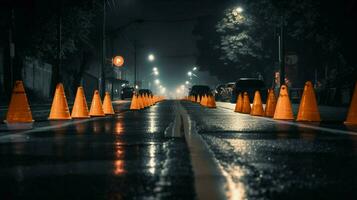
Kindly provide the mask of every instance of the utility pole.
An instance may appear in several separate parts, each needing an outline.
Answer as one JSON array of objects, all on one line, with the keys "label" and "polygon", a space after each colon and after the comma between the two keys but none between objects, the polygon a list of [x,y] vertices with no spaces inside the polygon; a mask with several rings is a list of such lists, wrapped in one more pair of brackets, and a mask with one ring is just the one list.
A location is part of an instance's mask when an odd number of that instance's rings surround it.
[{"label": "utility pole", "polygon": [[14,35],[15,23],[15,12],[13,7],[11,10],[10,16],[10,20],[9,37],[9,52],[10,58],[9,62],[10,66],[10,78],[9,76],[10,82],[9,87],[11,92],[11,90],[14,82],[13,78],[14,80],[14,67],[15,49]]},{"label": "utility pole", "polygon": [[62,33],[61,35],[62,29],[62,0],[59,0],[58,3],[59,3],[58,8],[59,9],[58,12],[57,37],[57,65],[56,72],[52,72],[56,74],[55,81],[55,85],[60,82],[61,82],[61,74],[60,76],[62,61],[61,53],[62,49]]},{"label": "utility pole", "polygon": [[279,41],[279,55],[280,73],[280,85],[281,87],[284,83],[285,85],[285,34],[284,19],[282,15],[281,20],[280,28]]},{"label": "utility pole", "polygon": [[134,88],[136,91],[137,87],[136,89],[137,83],[137,43],[135,39],[134,41]]},{"label": "utility pole", "polygon": [[106,0],[103,0],[103,11],[102,28],[102,61],[100,73],[99,84],[99,90],[102,97],[105,95],[105,85],[106,87],[105,80],[105,73],[106,55]]},{"label": "utility pole", "polygon": [[62,62],[61,56],[62,48],[62,44],[61,46],[62,40],[62,33],[61,35],[62,29],[62,0],[57,0],[57,10],[56,34],[56,52],[55,61],[53,65],[52,66],[52,71],[50,89],[49,87],[50,94],[54,94],[54,93],[56,89],[56,85],[60,82],[61,82],[60,70]]}]

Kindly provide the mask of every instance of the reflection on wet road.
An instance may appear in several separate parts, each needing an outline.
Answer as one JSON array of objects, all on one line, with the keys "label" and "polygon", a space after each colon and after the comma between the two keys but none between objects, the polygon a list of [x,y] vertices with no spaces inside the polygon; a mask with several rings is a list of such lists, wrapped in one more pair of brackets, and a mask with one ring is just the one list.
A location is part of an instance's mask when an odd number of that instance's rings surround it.
[{"label": "reflection on wet road", "polygon": [[[212,187],[207,191],[214,181],[224,188],[223,194],[232,199],[357,199],[357,136],[346,131],[356,132],[356,127],[346,127],[341,123],[304,124],[296,123],[283,123],[268,119],[241,114],[225,109],[209,109],[187,102],[164,101],[150,108],[136,112],[126,111],[111,117],[62,122],[56,121],[36,123],[35,129],[29,131],[0,133],[0,199],[177,199],[194,199],[202,196],[202,191],[206,194],[214,194]],[[167,133],[171,130],[182,131],[173,138]],[[332,133],[335,128],[341,132]],[[206,142],[208,148],[202,148]],[[202,149],[209,149],[204,154]],[[190,128],[184,127],[190,124]]]},{"label": "reflection on wet road", "polygon": [[1,199],[25,199],[30,197],[34,199],[105,199],[168,198],[172,197],[186,199],[194,198],[193,178],[188,151],[183,138],[165,138],[164,133],[165,128],[174,120],[173,102],[167,101],[142,111],[121,113],[112,118],[108,117],[96,120],[90,120],[83,123],[75,123],[68,126],[61,126],[61,122],[51,122],[45,125],[59,126],[47,131],[34,131],[24,134],[24,139],[17,142],[3,142],[0,146],[0,193]]},{"label": "reflection on wet road", "polygon": [[[190,103],[183,103],[191,118],[195,120],[200,134],[206,142],[221,166],[226,177],[228,188],[228,195],[235,199],[357,199],[357,137],[352,135],[336,134],[286,124],[282,124],[256,117],[235,113],[229,110],[223,109],[214,110],[200,107]],[[342,125],[331,124],[332,128],[347,129]],[[321,124],[325,127],[329,127],[330,125]]]}]

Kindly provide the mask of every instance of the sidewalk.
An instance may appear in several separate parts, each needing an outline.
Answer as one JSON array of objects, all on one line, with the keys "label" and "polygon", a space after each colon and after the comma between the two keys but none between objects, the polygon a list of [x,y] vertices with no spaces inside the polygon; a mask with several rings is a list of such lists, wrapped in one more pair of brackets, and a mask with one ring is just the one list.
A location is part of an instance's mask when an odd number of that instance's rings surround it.
[{"label": "sidewalk", "polygon": [[[51,104],[46,104],[40,105],[42,104],[39,104],[35,105],[30,105],[31,110],[33,118],[36,121],[45,121],[49,115],[51,107]],[[120,112],[120,111],[129,109],[130,103],[130,101],[126,100],[116,100],[112,102],[115,112]],[[1,123],[2,123],[6,116],[7,110],[9,108],[5,107],[0,107],[0,117]],[[73,102],[68,102],[68,106],[70,111],[71,111],[73,106]],[[89,110],[90,108],[91,102],[87,102],[88,108]]]},{"label": "sidewalk", "polygon": [[[339,107],[323,106],[319,106],[319,107],[321,118],[324,121],[332,121],[339,122],[344,121],[347,115],[348,109],[349,108],[343,107]],[[217,106],[223,108],[233,110],[235,109],[235,104],[234,104],[227,102],[216,102]],[[297,116],[299,105],[297,104],[292,104],[293,112],[295,117]],[[262,106],[265,107],[265,104]]]}]

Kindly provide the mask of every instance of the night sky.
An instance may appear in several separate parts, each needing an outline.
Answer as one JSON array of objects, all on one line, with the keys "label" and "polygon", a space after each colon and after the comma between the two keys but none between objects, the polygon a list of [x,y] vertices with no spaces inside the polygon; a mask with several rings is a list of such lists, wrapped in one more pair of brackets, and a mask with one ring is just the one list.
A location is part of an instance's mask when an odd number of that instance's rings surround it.
[{"label": "night sky", "polygon": [[[109,7],[110,13],[108,13],[108,30],[121,26],[136,19],[144,19],[145,21],[139,24],[134,24],[125,28],[120,34],[120,36],[115,43],[117,47],[114,52],[124,55],[127,59],[126,66],[132,66],[133,53],[127,53],[127,49],[133,49],[127,40],[132,41],[137,40],[138,46],[138,55],[139,79],[145,78],[154,65],[148,62],[146,58],[148,53],[153,53],[156,57],[155,65],[160,69],[160,79],[163,85],[172,89],[184,83],[187,79],[187,73],[195,64],[195,57],[198,53],[196,47],[195,38],[192,34],[192,30],[194,26],[197,17],[207,15],[212,13],[219,2],[215,3],[208,1],[196,0],[198,1],[184,0],[156,0],[152,1],[136,0],[122,0],[116,2],[114,7],[112,1]],[[198,83],[214,85],[218,82],[214,77],[209,76],[207,72],[198,72],[199,78]],[[125,78],[131,79],[130,76]]]}]

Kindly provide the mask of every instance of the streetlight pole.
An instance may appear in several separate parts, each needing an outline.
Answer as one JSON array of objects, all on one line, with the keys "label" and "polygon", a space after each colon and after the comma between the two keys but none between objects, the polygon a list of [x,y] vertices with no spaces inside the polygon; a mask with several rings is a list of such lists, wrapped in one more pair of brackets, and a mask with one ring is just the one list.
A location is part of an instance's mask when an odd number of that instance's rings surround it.
[{"label": "streetlight pole", "polygon": [[284,83],[285,85],[285,36],[284,19],[282,15],[281,20],[280,30],[279,39],[279,55],[280,73],[280,85],[281,87]]},{"label": "streetlight pole", "polygon": [[135,39],[134,41],[134,88],[136,91],[137,87],[137,43]]},{"label": "streetlight pole", "polygon": [[10,18],[9,35],[9,53],[10,57],[9,61],[10,69],[10,74],[9,78],[10,82],[9,85],[9,89],[8,91],[10,96],[14,81],[14,68],[15,50],[14,34],[15,24],[15,12],[13,7],[10,12]]},{"label": "streetlight pole", "polygon": [[100,73],[99,88],[101,96],[104,96],[105,94],[105,73],[106,55],[106,34],[106,0],[103,0],[103,11],[102,28],[102,63]]}]

